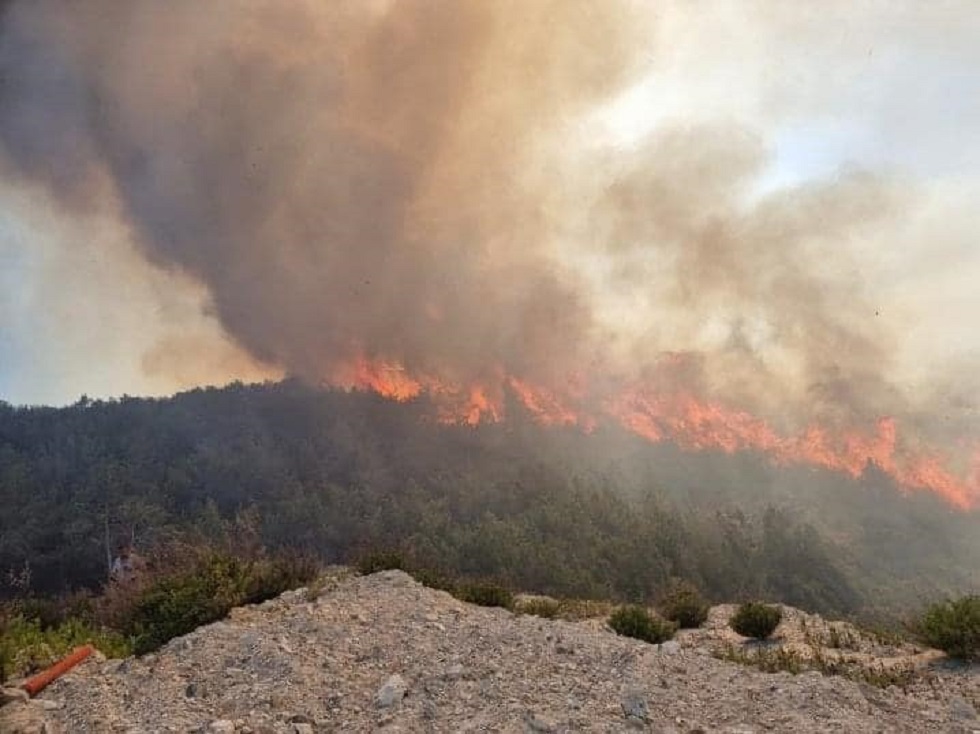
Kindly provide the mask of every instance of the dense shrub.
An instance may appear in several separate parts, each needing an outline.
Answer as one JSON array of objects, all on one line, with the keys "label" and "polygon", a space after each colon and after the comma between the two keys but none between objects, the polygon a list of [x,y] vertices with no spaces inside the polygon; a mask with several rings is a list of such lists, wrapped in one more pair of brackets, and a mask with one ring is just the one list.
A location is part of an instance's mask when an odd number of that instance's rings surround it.
[{"label": "dense shrub", "polygon": [[463,584],[457,587],[454,592],[454,596],[463,601],[487,607],[500,607],[508,609],[512,609],[514,605],[513,593],[502,585],[488,582]]},{"label": "dense shrub", "polygon": [[136,598],[125,624],[127,632],[135,638],[134,647],[137,655],[155,650],[174,637],[185,634],[202,625],[221,619],[244,596],[245,576],[241,563],[234,559],[214,556],[207,564],[195,570],[160,579],[153,583]]},{"label": "dense shrub", "polygon": [[923,615],[919,627],[923,639],[930,645],[942,650],[952,657],[967,660],[980,660],[980,596],[968,596],[957,600],[933,605]]},{"label": "dense shrub", "polygon": [[680,628],[698,628],[708,619],[709,605],[695,586],[686,582],[680,582],[672,585],[660,603],[659,609],[663,618],[677,623]]},{"label": "dense shrub", "polygon": [[135,652],[142,654],[156,649],[174,637],[185,634],[200,626],[223,618],[233,607],[243,604],[260,602],[307,583],[316,575],[316,565],[300,555],[248,561],[223,554],[214,554],[204,558],[192,570],[158,579],[139,592],[133,600],[122,623],[124,631],[133,637]]},{"label": "dense shrub", "polygon": [[367,575],[386,570],[407,570],[408,565],[402,553],[394,550],[380,550],[367,552],[357,559],[356,566],[359,572],[363,575]]},{"label": "dense shrub", "polygon": [[676,625],[672,622],[654,617],[644,608],[636,605],[626,605],[618,609],[609,617],[608,622],[611,628],[619,635],[631,637],[655,644],[661,643],[671,639],[676,631]]},{"label": "dense shrub", "polygon": [[778,626],[782,618],[782,612],[780,608],[757,602],[750,602],[741,605],[729,621],[729,625],[734,631],[743,636],[758,639],[766,639],[770,637]]}]

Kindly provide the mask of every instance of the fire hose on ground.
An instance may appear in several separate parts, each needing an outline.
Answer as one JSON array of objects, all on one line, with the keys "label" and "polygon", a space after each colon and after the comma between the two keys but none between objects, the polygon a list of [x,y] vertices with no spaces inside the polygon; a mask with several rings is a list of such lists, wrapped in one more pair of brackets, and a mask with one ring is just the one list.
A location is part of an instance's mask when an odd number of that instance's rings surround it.
[{"label": "fire hose on ground", "polygon": [[21,688],[33,697],[55,680],[76,666],[90,656],[94,651],[93,645],[86,645],[77,648],[72,652],[46,669],[36,674],[21,684]]}]

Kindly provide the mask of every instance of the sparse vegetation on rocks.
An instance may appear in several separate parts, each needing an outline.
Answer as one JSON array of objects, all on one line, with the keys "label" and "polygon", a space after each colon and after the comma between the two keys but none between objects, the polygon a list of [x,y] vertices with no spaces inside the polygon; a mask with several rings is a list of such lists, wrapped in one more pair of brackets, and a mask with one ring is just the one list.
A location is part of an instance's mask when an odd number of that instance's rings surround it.
[{"label": "sparse vegetation on rocks", "polygon": [[597,618],[609,617],[618,605],[608,600],[582,599],[561,599],[558,617],[571,621],[578,621]]},{"label": "sparse vegetation on rocks", "polygon": [[904,689],[918,676],[914,668],[908,664],[885,665],[879,662],[865,662],[861,660],[827,656],[816,645],[806,652],[782,646],[767,648],[763,647],[748,649],[743,646],[728,643],[715,653],[719,659],[751,666],[768,673],[786,672],[796,675],[809,671],[816,671],[826,676],[838,676],[880,688],[894,686]]},{"label": "sparse vegetation on rocks", "polygon": [[387,570],[400,570],[407,573],[420,583],[434,589],[445,591],[463,601],[481,606],[515,609],[515,594],[504,585],[495,581],[462,579],[454,578],[443,572],[413,563],[405,553],[392,550],[379,550],[366,552],[357,561],[357,569],[363,576]]},{"label": "sparse vegetation on rocks", "polygon": [[512,609],[514,605],[514,597],[513,592],[498,583],[488,582],[461,583],[452,594],[462,601],[486,607],[498,607],[508,609]]},{"label": "sparse vegetation on rocks", "polygon": [[541,617],[547,619],[552,619],[557,617],[561,610],[561,603],[556,600],[544,597],[529,597],[519,599],[515,605],[515,611],[521,614],[531,615]]},{"label": "sparse vegetation on rocks", "polygon": [[[792,609],[756,603],[709,608],[693,586],[676,582],[660,600],[665,619],[636,604],[614,607],[609,600],[572,600],[515,594],[501,583],[476,579],[455,579],[443,572],[416,568],[401,554],[388,551],[363,555],[360,570],[380,569],[364,577],[339,566],[324,571],[309,557],[217,548],[190,554],[183,564],[167,562],[132,586],[111,585],[102,597],[84,595],[57,600],[23,599],[0,615],[0,662],[6,676],[24,676],[51,663],[78,645],[91,642],[110,658],[154,651],[147,659],[193,659],[193,669],[175,661],[137,675],[166,688],[168,665],[191,671],[233,658],[248,666],[254,654],[263,666],[259,676],[284,676],[308,656],[301,678],[316,678],[322,668],[322,653],[339,643],[329,635],[347,634],[366,641],[411,636],[414,650],[437,651],[446,670],[437,674],[392,665],[356,672],[365,661],[385,659],[378,644],[337,660],[334,682],[348,676],[363,683],[364,701],[348,711],[343,698],[336,698],[327,710],[287,714],[302,726],[309,722],[338,725],[371,711],[379,712],[373,726],[395,721],[417,706],[419,694],[433,700],[416,714],[429,722],[453,695],[448,686],[476,686],[445,720],[450,728],[469,720],[471,704],[485,675],[496,681],[514,657],[534,652],[521,666],[542,666],[539,674],[572,691],[584,677],[599,687],[604,675],[626,676],[620,669],[643,657],[635,648],[621,648],[610,658],[584,651],[601,642],[594,635],[602,618],[618,636],[655,644],[670,642],[682,623],[686,628],[675,641],[660,645],[647,655],[672,656],[674,668],[700,681],[690,690],[725,697],[729,706],[746,706],[741,692],[720,693],[710,666],[734,663],[754,669],[752,675],[791,674],[800,684],[778,683],[801,691],[797,705],[806,708],[817,679],[865,685],[862,691],[877,690],[894,705],[894,690],[939,692],[938,673],[923,667],[912,644]],[[234,672],[226,682],[214,671],[203,677],[193,672],[180,673],[176,694],[210,707],[213,695],[224,696],[211,721],[192,721],[193,707],[171,721],[174,726],[204,727],[201,731],[240,731],[239,723],[262,724],[268,717],[253,702],[265,700],[257,682],[244,695]],[[933,606],[922,625],[957,654],[969,650],[975,600]],[[560,730],[560,723],[585,731],[611,708],[576,702],[569,715],[527,703],[514,721],[535,731]],[[114,714],[94,720],[96,730],[114,716],[139,727],[156,718],[172,717],[179,707],[163,708],[130,692],[128,702],[112,703]],[[648,724],[656,719],[650,694],[624,684],[619,722],[606,721],[605,726]],[[108,706],[98,687],[91,692],[59,683],[52,696],[76,696],[61,719],[70,725],[91,720],[91,709]],[[247,631],[231,632],[233,627],[286,611],[298,626],[292,642],[277,630],[274,645]],[[928,721],[967,717],[976,712],[977,690],[968,679],[952,681],[957,692]],[[484,641],[492,634],[496,647],[459,657],[460,644],[477,626]],[[766,640],[783,621],[778,646],[737,642],[734,634]],[[512,721],[497,702],[486,706],[486,723]],[[301,652],[309,635],[326,635],[316,658]],[[514,688],[530,702],[550,694],[546,684],[530,698],[526,683]],[[197,651],[213,637],[229,650]],[[814,730],[817,720],[802,715],[800,731]],[[843,720],[857,731],[862,726],[850,709]],[[137,659],[124,662],[125,671],[152,665]],[[684,710],[698,719],[708,715],[684,702]],[[474,612],[477,606],[516,610],[518,617],[490,609]],[[366,607],[365,593],[383,595]],[[489,655],[493,667],[484,672],[480,666]],[[455,596],[426,591],[422,583]],[[760,693],[775,684],[760,680]],[[281,595],[284,589],[302,587],[303,591]],[[237,711],[237,719],[224,716],[225,710]],[[248,639],[248,651],[234,646]],[[913,721],[912,709],[899,721]]]},{"label": "sparse vegetation on rocks", "polygon": [[[672,643],[655,646],[602,630],[601,617],[572,622],[478,607],[424,587],[402,571],[389,570],[364,577],[333,566],[314,584],[263,603],[232,609],[225,619],[167,643],[152,654],[123,661],[92,658],[50,686],[33,702],[16,699],[0,709],[0,731],[20,715],[33,717],[34,731],[126,731],[272,732],[302,734],[323,730],[456,732],[461,730],[548,731],[794,731],[971,731],[975,726],[980,681],[974,668],[955,666],[928,667],[925,660],[942,658],[936,651],[922,660],[908,643],[893,659],[875,657],[878,642],[853,627],[785,606],[779,646],[739,641],[728,625],[734,606],[716,605],[702,627],[681,631]],[[854,641],[855,650],[827,647],[832,627]],[[603,604],[577,604],[579,612],[602,610]]]},{"label": "sparse vegetation on rocks", "polygon": [[361,575],[367,575],[386,570],[408,570],[409,566],[403,554],[395,550],[386,549],[366,552],[357,559],[356,566]]},{"label": "sparse vegetation on rocks", "polygon": [[424,585],[430,588],[447,592],[453,594],[456,588],[457,583],[452,577],[445,573],[433,569],[423,568],[411,568],[408,571],[413,578]]}]

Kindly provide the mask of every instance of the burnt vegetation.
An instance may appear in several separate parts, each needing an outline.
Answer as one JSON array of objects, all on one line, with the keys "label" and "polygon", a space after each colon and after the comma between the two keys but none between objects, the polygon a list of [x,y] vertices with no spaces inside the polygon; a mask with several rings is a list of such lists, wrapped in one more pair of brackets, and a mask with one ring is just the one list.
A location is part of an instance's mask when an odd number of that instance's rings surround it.
[{"label": "burnt vegetation", "polygon": [[825,614],[895,616],[919,599],[964,593],[979,556],[975,515],[956,513],[929,495],[904,496],[872,467],[859,480],[809,469],[775,468],[755,454],[688,453],[668,444],[650,445],[618,429],[600,426],[593,434],[539,426],[512,400],[506,422],[473,427],[441,425],[425,398],[397,404],[372,394],[313,390],[290,381],[275,384],[194,390],[169,399],[82,400],[64,409],[0,406],[0,561],[3,597],[44,597],[100,588],[107,579],[107,538],[126,537],[148,558],[167,545],[221,545],[243,521],[254,526],[254,543],[274,554],[290,550],[324,562],[389,564],[402,556],[367,558],[365,549],[392,548],[438,583],[438,578],[492,579],[502,587],[556,596],[647,603],[664,596],[673,578],[687,579],[711,602],[767,598]]}]

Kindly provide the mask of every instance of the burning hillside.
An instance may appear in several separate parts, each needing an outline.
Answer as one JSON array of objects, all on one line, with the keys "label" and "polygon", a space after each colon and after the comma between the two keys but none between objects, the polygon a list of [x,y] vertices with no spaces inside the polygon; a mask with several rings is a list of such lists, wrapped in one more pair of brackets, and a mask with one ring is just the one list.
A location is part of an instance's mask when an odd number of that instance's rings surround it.
[{"label": "burning hillside", "polygon": [[[67,9],[62,3],[13,1],[0,10],[0,165],[6,177],[70,221],[97,215],[117,223],[145,263],[203,287],[208,315],[256,368],[404,400],[425,394],[434,398],[443,420],[467,424],[505,420],[509,394],[545,424],[590,428],[610,420],[651,441],[672,440],[684,448],[764,451],[777,463],[811,465],[859,475],[870,461],[906,488],[933,491],[961,509],[980,502],[980,452],[974,406],[938,409],[934,396],[963,383],[961,373],[917,382],[908,378],[901,311],[882,309],[885,252],[910,225],[922,192],[900,180],[856,170],[779,189],[763,187],[772,151],[752,125],[710,117],[661,121],[640,141],[617,147],[603,138],[597,116],[618,94],[664,63],[679,8],[656,17],[640,3],[557,0],[448,3],[408,0],[290,3],[255,0],[201,10],[199,3],[95,0]],[[171,340],[145,354],[146,369],[165,371],[218,345]]]},{"label": "burning hillside", "polygon": [[761,452],[778,464],[801,464],[843,472],[857,479],[871,463],[908,490],[931,490],[959,509],[973,509],[980,498],[980,448],[975,456],[971,475],[966,479],[956,476],[947,466],[948,457],[928,448],[916,450],[901,445],[896,420],[884,416],[866,430],[852,429],[835,432],[813,423],[796,435],[781,435],[764,420],[718,402],[706,401],[686,392],[663,395],[642,386],[628,387],[604,400],[590,401],[580,388],[564,394],[509,376],[501,376],[495,383],[458,387],[433,378],[412,375],[395,363],[373,363],[362,358],[351,368],[332,377],[331,384],[351,389],[370,390],[395,401],[406,401],[425,395],[438,405],[440,421],[473,425],[486,421],[494,422],[506,419],[505,396],[509,392],[542,425],[575,426],[590,432],[600,420],[611,420],[650,442],[670,441],[687,450],[715,449],[730,453],[747,450]]}]

